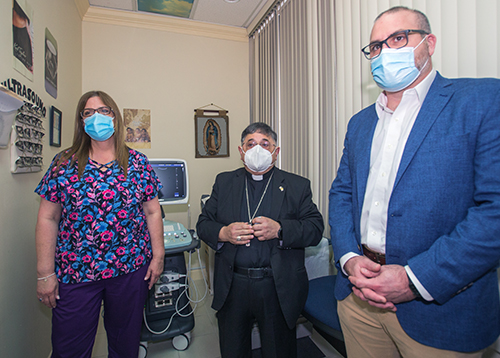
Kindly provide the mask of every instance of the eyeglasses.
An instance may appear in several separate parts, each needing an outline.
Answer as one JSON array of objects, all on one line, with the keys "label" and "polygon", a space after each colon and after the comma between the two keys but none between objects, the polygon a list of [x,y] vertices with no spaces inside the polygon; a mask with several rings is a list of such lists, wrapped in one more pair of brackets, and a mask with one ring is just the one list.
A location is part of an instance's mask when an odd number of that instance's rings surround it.
[{"label": "eyeglasses", "polygon": [[36,116],[38,118],[42,117],[42,112],[40,108],[28,103],[25,103],[19,110],[20,113],[26,115]]},{"label": "eyeglasses", "polygon": [[38,131],[34,129],[32,130],[33,136],[36,140],[41,140],[45,134],[45,133]]},{"label": "eyeglasses", "polygon": [[34,143],[26,141],[16,141],[15,144],[18,149],[22,152],[30,152],[36,154],[41,154],[43,149],[43,145],[39,143]]},{"label": "eyeglasses", "polygon": [[37,140],[41,140],[45,134],[37,129],[28,127],[26,128],[20,125],[16,125],[15,127],[17,136],[20,138],[28,140],[33,139]]},{"label": "eyeglasses", "polygon": [[37,127],[41,129],[43,129],[42,122],[42,120],[38,118],[32,116],[19,113],[16,118],[18,122],[28,125]]},{"label": "eyeglasses", "polygon": [[271,144],[269,141],[264,139],[259,143],[253,140],[248,141],[250,142],[244,143],[248,151],[257,145],[259,145],[263,148],[269,151],[271,151],[271,148],[276,146],[275,144]]},{"label": "eyeglasses", "polygon": [[31,137],[31,129],[29,128],[25,128],[19,125],[16,125],[16,131],[17,135],[21,138],[30,139]]},{"label": "eyeglasses", "polygon": [[43,157],[37,157],[21,156],[16,159],[15,164],[19,167],[43,166]]},{"label": "eyeglasses", "polygon": [[104,115],[109,115],[114,112],[113,111],[109,106],[104,106],[96,109],[90,108],[86,108],[80,113],[82,117],[83,118],[87,118],[93,115],[96,111],[101,114]]},{"label": "eyeglasses", "polygon": [[408,36],[411,34],[416,33],[424,35],[428,35],[429,33],[425,31],[421,30],[410,30],[399,31],[391,35],[386,39],[382,41],[375,41],[364,47],[361,50],[365,56],[368,60],[372,60],[380,55],[384,44],[386,44],[388,48],[397,49],[407,46],[408,42]]}]

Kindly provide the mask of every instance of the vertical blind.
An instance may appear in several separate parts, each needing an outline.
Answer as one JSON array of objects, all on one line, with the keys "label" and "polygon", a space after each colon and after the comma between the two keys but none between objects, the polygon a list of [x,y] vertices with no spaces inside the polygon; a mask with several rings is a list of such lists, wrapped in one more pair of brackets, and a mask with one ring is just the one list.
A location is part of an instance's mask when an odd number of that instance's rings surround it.
[{"label": "vertical blind", "polygon": [[[252,122],[260,121],[270,124],[277,132],[280,149],[279,168],[307,177],[311,180],[314,200],[325,216],[328,204],[326,196],[321,194],[327,191],[331,183],[336,164],[320,165],[321,162],[331,162],[336,160],[335,144],[337,140],[334,136],[336,124],[331,120],[335,118],[334,87],[333,44],[334,32],[332,19],[334,6],[331,0],[307,1],[285,0],[276,3],[262,23],[250,36],[250,117]],[[319,15],[320,21],[315,21]]]},{"label": "vertical blind", "polygon": [[313,198],[327,222],[328,218],[328,191],[335,176],[341,154],[348,121],[352,115],[375,101],[380,91],[372,79],[369,62],[361,55],[360,48],[369,43],[370,33],[374,20],[379,13],[393,6],[401,5],[420,10],[428,16],[432,30],[438,40],[432,64],[444,77],[500,77],[500,2],[496,0],[285,0],[275,3],[260,26],[250,34],[250,117],[252,122],[261,121],[268,123],[277,131],[281,149],[279,165],[282,169],[310,178],[313,191]]}]

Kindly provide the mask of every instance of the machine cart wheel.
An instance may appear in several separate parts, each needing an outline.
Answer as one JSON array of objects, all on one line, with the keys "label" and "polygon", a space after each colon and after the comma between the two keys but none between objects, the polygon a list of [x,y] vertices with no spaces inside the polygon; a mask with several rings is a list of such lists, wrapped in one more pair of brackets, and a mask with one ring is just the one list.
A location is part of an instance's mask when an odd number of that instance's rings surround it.
[{"label": "machine cart wheel", "polygon": [[139,347],[139,353],[138,357],[141,358],[145,358],[147,357],[148,349],[147,351],[148,344],[149,343],[145,341],[141,341]]},{"label": "machine cart wheel", "polygon": [[188,333],[182,334],[174,337],[173,336],[172,343],[173,348],[179,351],[183,351],[187,349],[189,347],[190,341],[190,332],[186,332]]}]

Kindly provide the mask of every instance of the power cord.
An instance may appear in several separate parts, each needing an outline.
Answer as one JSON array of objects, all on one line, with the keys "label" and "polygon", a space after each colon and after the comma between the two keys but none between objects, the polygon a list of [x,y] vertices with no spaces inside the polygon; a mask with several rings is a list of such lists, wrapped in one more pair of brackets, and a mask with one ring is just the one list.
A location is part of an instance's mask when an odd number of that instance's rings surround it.
[{"label": "power cord", "polygon": [[[162,331],[154,331],[148,324],[146,314],[146,310],[143,310],[143,317],[145,325],[149,332],[156,335],[160,335],[166,332],[169,328],[175,315],[179,315],[181,317],[187,317],[193,314],[197,308],[197,304],[201,302],[205,299],[208,292],[208,285],[206,276],[204,270],[202,269],[202,275],[205,286],[205,292],[202,298],[200,300],[198,289],[194,281],[191,277],[192,268],[191,267],[192,251],[189,254],[188,266],[186,275],[170,272],[161,275],[160,278],[163,276],[167,283],[161,286],[160,287],[160,291],[166,293],[174,291],[184,287],[184,289],[179,295],[175,303],[175,311],[171,316],[167,325]],[[179,308],[179,304],[180,298],[185,294],[188,301],[183,307]],[[181,312],[190,305],[191,302],[195,305],[190,312],[185,315]],[[194,289],[196,299],[191,298],[188,291],[191,284]],[[182,284],[178,282],[172,282],[184,277],[186,277],[186,284]],[[200,249],[196,249],[199,264],[201,264]],[[169,291],[164,291],[163,288]]]}]

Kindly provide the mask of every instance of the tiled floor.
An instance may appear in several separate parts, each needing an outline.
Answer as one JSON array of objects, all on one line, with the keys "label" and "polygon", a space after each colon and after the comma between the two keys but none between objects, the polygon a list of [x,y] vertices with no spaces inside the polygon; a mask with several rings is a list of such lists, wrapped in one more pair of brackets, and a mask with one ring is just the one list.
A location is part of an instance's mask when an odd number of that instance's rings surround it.
[{"label": "tiled floor", "polygon": [[[184,351],[178,351],[173,348],[171,339],[160,342],[152,343],[148,343],[147,352],[147,358],[216,358],[220,357],[220,353],[218,345],[218,333],[215,312],[211,307],[212,296],[208,293],[206,297],[202,302],[197,305],[195,312],[195,326],[191,333],[191,339],[189,347]],[[101,320],[95,343],[93,354],[93,358],[103,358],[107,357],[107,344],[105,332]],[[311,338],[324,354],[328,358],[339,358],[341,357],[335,349],[315,331],[312,330]],[[200,274],[199,277],[193,280],[197,286],[201,298],[205,290],[204,282]],[[305,327],[309,327],[308,322],[305,322]]]}]

